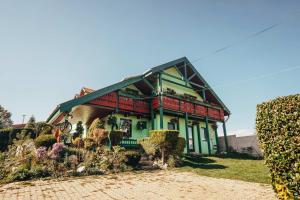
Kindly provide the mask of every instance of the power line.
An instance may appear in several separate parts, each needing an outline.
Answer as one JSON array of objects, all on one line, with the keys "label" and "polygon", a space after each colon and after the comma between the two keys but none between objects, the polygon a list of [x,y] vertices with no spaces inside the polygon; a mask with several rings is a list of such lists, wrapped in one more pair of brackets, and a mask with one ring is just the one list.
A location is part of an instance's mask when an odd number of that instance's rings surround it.
[{"label": "power line", "polygon": [[222,52],[229,49],[230,48],[239,44],[250,39],[257,37],[264,33],[273,29],[279,25],[279,23],[277,23],[260,30],[250,35],[239,40],[228,45],[222,47],[206,55],[196,59],[190,62],[190,63],[194,63],[204,59],[206,58]]},{"label": "power line", "polygon": [[256,80],[262,79],[275,76],[282,73],[293,71],[299,70],[300,69],[300,65],[296,66],[288,68],[287,68],[274,72],[261,75],[260,75],[246,79],[233,82],[232,83],[224,84],[218,86],[218,85],[213,88],[227,87],[230,87],[244,83],[249,82]]},{"label": "power line", "polygon": [[275,23],[250,35],[243,38],[237,41],[222,47],[211,52],[204,56],[198,58],[190,62],[190,63],[194,63],[204,59],[227,50],[234,46],[241,44],[243,42],[259,36],[266,32],[267,32],[273,29],[287,21],[290,18],[298,16],[300,14],[300,10],[299,9],[292,13],[292,15],[283,17],[278,23]]}]

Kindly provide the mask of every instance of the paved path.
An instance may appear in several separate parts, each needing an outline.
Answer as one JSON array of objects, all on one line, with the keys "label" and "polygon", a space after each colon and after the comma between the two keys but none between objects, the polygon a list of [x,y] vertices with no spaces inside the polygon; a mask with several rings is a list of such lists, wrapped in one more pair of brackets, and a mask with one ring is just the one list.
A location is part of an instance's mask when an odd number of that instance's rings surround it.
[{"label": "paved path", "polygon": [[61,180],[41,180],[26,182],[12,183],[4,185],[0,187],[0,200],[4,199],[11,200],[19,199],[22,200],[33,199],[37,200],[52,199],[66,200],[70,199],[74,200],[93,199],[99,199],[103,200],[107,199],[122,200],[131,199],[129,200],[164,199],[195,199],[199,200],[204,199],[249,199],[262,199],[266,200],[271,199],[275,199],[271,186],[255,183],[224,179],[220,179],[200,176],[191,173],[170,171],[152,171],[154,172],[122,173],[117,175],[95,176],[72,178]]}]

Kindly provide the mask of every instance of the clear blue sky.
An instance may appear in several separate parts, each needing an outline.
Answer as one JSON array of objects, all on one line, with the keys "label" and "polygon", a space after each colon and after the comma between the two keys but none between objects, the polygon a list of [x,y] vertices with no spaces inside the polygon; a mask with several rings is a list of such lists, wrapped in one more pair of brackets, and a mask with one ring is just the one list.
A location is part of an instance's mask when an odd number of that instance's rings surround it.
[{"label": "clear blue sky", "polygon": [[299,17],[300,1],[263,1],[259,0],[245,1],[173,1],[128,1],[65,1],[61,0],[37,1],[8,1],[0,0],[0,104],[12,112],[14,123],[22,122],[22,114],[33,115],[39,120],[45,120],[56,105],[71,98],[84,86],[97,89],[115,82],[129,75],[140,73],[151,67],[185,56],[192,60],[204,56],[217,49],[240,40],[245,37],[276,23],[280,25],[256,38],[244,42],[218,54],[198,62],[194,65],[215,90],[232,112],[228,125],[228,131],[241,133],[250,132],[254,129],[256,104],[279,96],[300,93],[300,69],[256,80],[231,85],[238,81],[300,65],[300,24]]}]

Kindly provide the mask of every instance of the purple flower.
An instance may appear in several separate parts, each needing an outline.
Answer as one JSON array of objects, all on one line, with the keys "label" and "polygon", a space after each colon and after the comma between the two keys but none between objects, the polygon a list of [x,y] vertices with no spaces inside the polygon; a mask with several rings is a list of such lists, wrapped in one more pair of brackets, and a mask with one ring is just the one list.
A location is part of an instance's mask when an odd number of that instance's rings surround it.
[{"label": "purple flower", "polygon": [[36,150],[36,154],[38,159],[44,159],[46,157],[47,153],[47,148],[43,146],[41,147],[40,147]]},{"label": "purple flower", "polygon": [[66,146],[62,143],[57,143],[53,144],[53,145],[52,149],[50,153],[50,158],[55,159],[61,158],[60,157],[60,156],[63,151],[65,147]]}]

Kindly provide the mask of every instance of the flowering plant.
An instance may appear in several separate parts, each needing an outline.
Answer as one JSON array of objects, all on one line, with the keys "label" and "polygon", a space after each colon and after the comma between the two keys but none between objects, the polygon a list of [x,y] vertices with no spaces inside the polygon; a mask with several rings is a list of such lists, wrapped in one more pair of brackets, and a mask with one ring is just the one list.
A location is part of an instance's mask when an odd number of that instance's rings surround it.
[{"label": "flowering plant", "polygon": [[46,159],[47,153],[47,148],[43,146],[41,147],[39,147],[36,151],[36,157],[40,160],[44,159],[45,157]]},{"label": "flowering plant", "polygon": [[61,158],[61,156],[63,152],[64,148],[65,150],[65,145],[62,143],[56,143],[52,145],[54,146],[53,147],[49,155],[51,159],[55,159],[56,160],[60,158]]}]

